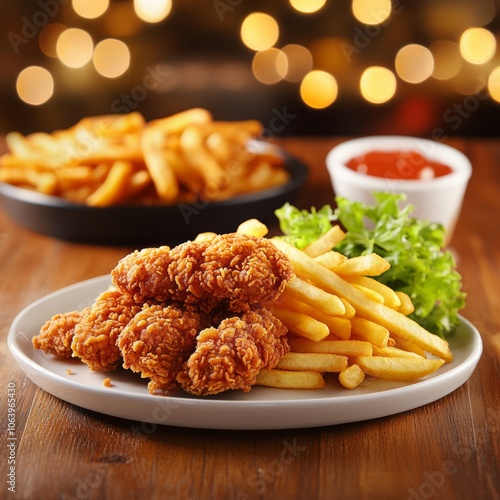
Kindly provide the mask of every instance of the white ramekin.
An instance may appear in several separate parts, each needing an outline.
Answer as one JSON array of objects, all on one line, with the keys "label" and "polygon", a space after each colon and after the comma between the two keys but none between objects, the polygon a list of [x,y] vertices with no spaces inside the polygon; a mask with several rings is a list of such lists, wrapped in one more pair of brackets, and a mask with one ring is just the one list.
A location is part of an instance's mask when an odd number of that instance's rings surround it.
[{"label": "white ramekin", "polygon": [[[326,164],[332,183],[335,195],[362,202],[373,204],[373,192],[382,192],[405,193],[406,203],[414,206],[413,217],[443,224],[447,233],[447,240],[449,241],[462,206],[463,199],[472,171],[471,163],[465,155],[456,149],[443,143],[421,138],[402,136],[371,136],[346,141],[333,148],[327,155]],[[371,151],[415,151],[427,158],[448,165],[453,171],[449,174],[427,180],[388,179],[364,174],[353,170],[345,165],[350,159]]]}]

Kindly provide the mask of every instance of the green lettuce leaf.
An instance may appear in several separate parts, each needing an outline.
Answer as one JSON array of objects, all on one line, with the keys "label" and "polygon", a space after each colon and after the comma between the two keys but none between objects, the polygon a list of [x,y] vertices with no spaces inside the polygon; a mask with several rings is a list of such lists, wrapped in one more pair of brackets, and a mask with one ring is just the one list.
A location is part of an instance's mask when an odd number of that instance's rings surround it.
[{"label": "green lettuce leaf", "polygon": [[332,227],[332,221],[336,219],[331,206],[327,205],[318,210],[313,207],[309,210],[300,210],[287,202],[284,206],[276,210],[275,213],[280,222],[280,228],[283,233],[283,237],[286,241],[300,249],[304,248],[311,242],[318,238]]}]

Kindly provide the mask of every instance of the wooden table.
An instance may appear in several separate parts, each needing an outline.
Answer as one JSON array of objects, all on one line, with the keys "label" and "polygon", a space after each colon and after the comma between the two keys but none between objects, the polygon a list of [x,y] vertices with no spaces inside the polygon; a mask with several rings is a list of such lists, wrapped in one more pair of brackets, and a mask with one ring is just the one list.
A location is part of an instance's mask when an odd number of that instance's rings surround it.
[{"label": "wooden table", "polygon": [[[451,244],[469,297],[463,314],[481,331],[485,349],[476,371],[464,385],[446,397],[418,409],[375,420],[321,428],[263,431],[219,431],[157,426],[152,433],[137,433],[133,422],[88,411],[58,399],[41,390],[23,374],[6,347],[7,331],[15,315],[31,302],[59,288],[108,272],[131,249],[82,245],[55,240],[18,227],[0,212],[0,329],[1,431],[2,437],[0,498],[8,498],[9,457],[15,459],[15,488],[18,499],[144,499],[161,498],[190,499],[334,499],[487,499],[500,498],[500,362],[500,317],[498,313],[500,250],[498,219],[500,212],[500,141],[456,140],[449,142],[468,154],[475,168],[467,193],[464,208]],[[333,195],[324,164],[327,151],[341,139],[288,139],[281,141],[289,152],[303,159],[311,168],[311,176],[297,203],[304,208],[330,203]],[[7,445],[7,397],[11,388],[15,390],[15,448],[12,455]]]}]

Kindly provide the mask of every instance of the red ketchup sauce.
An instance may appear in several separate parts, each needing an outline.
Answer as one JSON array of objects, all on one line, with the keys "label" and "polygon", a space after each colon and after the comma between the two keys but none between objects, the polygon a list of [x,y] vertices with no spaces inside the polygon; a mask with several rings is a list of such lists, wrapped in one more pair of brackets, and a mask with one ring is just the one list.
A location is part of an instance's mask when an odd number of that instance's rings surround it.
[{"label": "red ketchup sauce", "polygon": [[449,166],[428,159],[416,151],[371,151],[362,155],[353,158],[346,163],[347,167],[358,172],[373,176],[386,178],[408,180],[427,180],[449,174],[453,171]]}]

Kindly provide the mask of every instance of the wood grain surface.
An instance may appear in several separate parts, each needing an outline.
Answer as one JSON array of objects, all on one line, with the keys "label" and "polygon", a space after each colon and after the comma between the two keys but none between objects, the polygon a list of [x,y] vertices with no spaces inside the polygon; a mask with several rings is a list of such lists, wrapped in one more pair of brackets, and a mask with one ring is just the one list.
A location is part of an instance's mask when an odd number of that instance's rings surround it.
[{"label": "wood grain surface", "polygon": [[[420,408],[389,417],[343,425],[308,429],[261,431],[219,431],[146,425],[88,411],[50,396],[25,377],[8,350],[5,339],[14,316],[33,301],[64,286],[107,273],[131,248],[94,246],[55,240],[17,226],[0,210],[0,312],[1,470],[0,498],[45,499],[383,499],[500,499],[500,331],[499,294],[500,242],[498,218],[500,214],[500,140],[455,140],[449,142],[470,156],[474,170],[461,215],[451,242],[468,296],[466,308],[462,312],[481,332],[485,349],[475,373],[463,386],[444,398]],[[296,203],[303,208],[333,202],[333,193],[325,167],[325,155],[342,138],[290,138],[279,141],[290,153],[302,159],[310,168],[309,179]],[[13,456],[7,445],[8,388],[15,388],[15,447]],[[15,494],[9,492],[9,458],[15,458]]]}]

